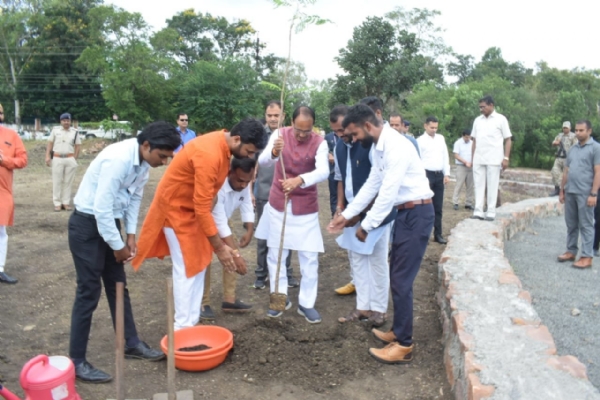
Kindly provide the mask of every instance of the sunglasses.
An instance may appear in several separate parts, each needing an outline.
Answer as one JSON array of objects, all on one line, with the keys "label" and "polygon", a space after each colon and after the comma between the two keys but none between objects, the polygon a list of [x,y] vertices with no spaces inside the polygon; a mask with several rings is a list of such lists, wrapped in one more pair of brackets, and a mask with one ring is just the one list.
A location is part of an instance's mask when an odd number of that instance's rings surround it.
[{"label": "sunglasses", "polygon": [[187,119],[179,119],[179,121],[183,122],[187,122],[189,120]]}]

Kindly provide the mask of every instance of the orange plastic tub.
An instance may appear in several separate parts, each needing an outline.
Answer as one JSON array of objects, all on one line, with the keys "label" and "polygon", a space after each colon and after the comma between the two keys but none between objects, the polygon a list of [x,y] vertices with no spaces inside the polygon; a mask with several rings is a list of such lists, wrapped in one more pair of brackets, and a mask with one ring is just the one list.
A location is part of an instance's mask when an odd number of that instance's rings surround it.
[{"label": "orange plastic tub", "polygon": [[[228,329],[218,326],[201,325],[193,327],[184,328],[174,332],[175,356],[175,366],[179,369],[189,371],[202,371],[214,368],[222,363],[225,359],[229,351],[233,346],[233,334]],[[186,347],[193,347],[202,344],[210,347],[210,349],[195,351],[179,351],[178,349]],[[161,341],[161,347],[164,353],[167,354],[167,335]]]}]

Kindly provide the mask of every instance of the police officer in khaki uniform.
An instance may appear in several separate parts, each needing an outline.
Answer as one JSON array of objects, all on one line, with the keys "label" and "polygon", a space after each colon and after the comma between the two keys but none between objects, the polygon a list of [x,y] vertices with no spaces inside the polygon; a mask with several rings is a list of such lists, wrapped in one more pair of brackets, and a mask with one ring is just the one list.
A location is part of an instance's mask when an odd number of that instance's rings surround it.
[{"label": "police officer in khaki uniform", "polygon": [[551,172],[553,181],[555,188],[555,192],[551,193],[550,196],[555,196],[559,195],[560,184],[562,179],[567,155],[570,148],[577,143],[577,139],[575,135],[571,130],[571,125],[570,121],[565,121],[563,124],[563,132],[558,134],[552,143],[552,146],[558,147],[555,157],[555,161]]},{"label": "police officer in khaki uniform", "polygon": [[[48,142],[46,153],[46,164],[52,167],[53,191],[54,211],[68,210],[72,209],[70,205],[71,201],[72,184],[74,179],[77,166],[77,160],[80,150],[81,141],[77,133],[76,129],[71,127],[71,114],[65,113],[60,116],[61,126],[54,127],[51,132]],[[53,157],[50,156],[53,151]]]}]

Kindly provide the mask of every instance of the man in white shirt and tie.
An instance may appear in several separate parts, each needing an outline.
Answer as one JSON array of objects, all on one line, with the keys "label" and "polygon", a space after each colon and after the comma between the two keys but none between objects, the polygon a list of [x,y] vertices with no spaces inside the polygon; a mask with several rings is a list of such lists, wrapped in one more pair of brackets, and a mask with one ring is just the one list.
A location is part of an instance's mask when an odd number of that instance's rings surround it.
[{"label": "man in white shirt and tie", "polygon": [[[218,193],[216,202],[212,212],[219,236],[225,244],[234,249],[245,248],[250,242],[254,233],[254,221],[255,215],[249,188],[254,175],[256,160],[252,158],[237,159],[233,158],[228,176]],[[252,305],[247,304],[236,298],[236,292],[237,274],[228,272],[223,269],[223,292],[222,311],[228,313],[246,313],[251,310]],[[210,306],[210,265],[206,270],[204,282],[204,288],[202,304],[201,319],[206,320],[215,320],[215,315]],[[234,211],[239,208],[241,216],[246,231],[237,244],[228,222]]]},{"label": "man in white shirt and tie", "polygon": [[433,193],[430,189],[421,160],[414,146],[408,145],[408,139],[388,126],[384,126],[369,107],[363,104],[359,104],[350,108],[343,122],[346,132],[350,134],[364,146],[374,143],[372,150],[372,166],[368,179],[346,209],[331,221],[328,230],[332,233],[341,231],[352,218],[361,214],[373,200],[373,204],[356,230],[356,237],[362,242],[366,241],[367,235],[381,224],[394,206],[399,210],[395,220],[390,263],[390,283],[394,308],[393,327],[389,332],[383,332],[376,329],[372,331],[377,338],[389,344],[382,349],[370,348],[369,352],[377,361],[390,364],[412,362],[413,340],[413,284],[420,267],[431,233],[435,217],[432,202]]},{"label": "man in white shirt and tie", "polygon": [[[156,361],[164,359],[165,355],[161,351],[153,349],[139,339],[134,321],[123,263],[130,261],[136,254],[136,228],[144,187],[149,177],[149,169],[165,165],[181,143],[181,138],[175,127],[165,122],[155,122],[147,126],[137,137],[113,144],[107,147],[92,161],[85,174],[74,199],[75,209],[69,220],[68,229],[69,247],[73,257],[77,279],[76,295],[72,312],[69,355],[74,364],[77,379],[91,383],[102,383],[110,381],[112,377],[103,371],[92,366],[86,359],[86,351],[91,328],[92,316],[99,302],[103,284],[114,324],[116,301],[116,282],[125,283],[124,301],[125,357]],[[121,235],[121,218],[124,223],[127,236],[125,242]]]},{"label": "man in white shirt and tie", "polygon": [[456,167],[456,183],[453,198],[454,210],[458,210],[459,206],[458,204],[460,191],[464,185],[466,188],[466,194],[465,209],[473,210],[474,191],[473,180],[472,157],[472,147],[471,132],[469,129],[465,129],[462,133],[462,137],[455,142],[453,147],[453,151]]},{"label": "man in white shirt and tie", "polygon": [[426,119],[424,126],[425,133],[417,139],[423,164],[430,187],[434,194],[433,200],[433,204],[435,212],[434,235],[434,241],[443,244],[448,243],[442,234],[442,217],[444,189],[449,180],[449,175],[450,171],[448,151],[444,136],[436,133],[438,128],[439,122],[437,118],[431,116]]}]

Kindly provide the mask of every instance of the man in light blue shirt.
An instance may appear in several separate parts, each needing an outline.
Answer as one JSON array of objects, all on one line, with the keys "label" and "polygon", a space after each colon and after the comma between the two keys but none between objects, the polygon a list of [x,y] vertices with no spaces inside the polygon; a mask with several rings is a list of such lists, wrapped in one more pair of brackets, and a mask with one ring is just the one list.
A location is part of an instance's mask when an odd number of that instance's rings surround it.
[{"label": "man in light blue shirt", "polygon": [[[148,180],[150,167],[165,165],[175,149],[181,145],[181,137],[173,125],[161,121],[150,124],[135,138],[113,144],[104,149],[88,167],[74,200],[75,209],[69,220],[68,229],[69,247],[73,257],[77,278],[77,290],[71,318],[70,347],[69,354],[75,366],[76,377],[80,380],[92,383],[101,383],[113,380],[110,375],[92,366],[86,359],[86,351],[91,327],[92,315],[98,304],[103,283],[114,324],[116,296],[116,282],[122,282],[126,285],[124,263],[129,261],[136,255],[136,243],[135,236],[139,211],[145,184]],[[165,357],[161,351],[152,349],[138,338],[132,312],[128,291],[125,287],[124,295],[125,357],[158,361]],[[120,219],[123,219],[127,236],[125,243],[122,238]]]},{"label": "man in light blue shirt", "polygon": [[192,130],[188,129],[189,119],[187,115],[188,114],[180,113],[177,118],[177,126],[178,124],[177,130],[181,137],[181,145],[176,149],[175,149],[174,153],[178,153],[182,149],[185,144],[196,137],[196,133]]}]

